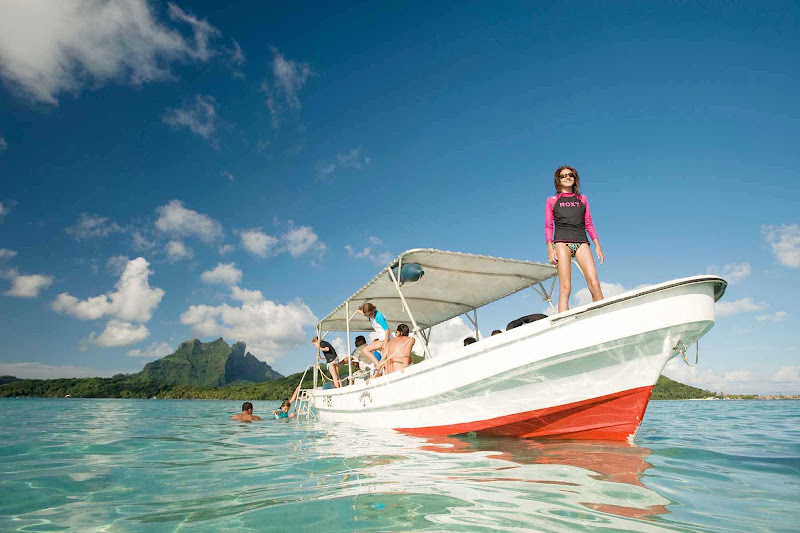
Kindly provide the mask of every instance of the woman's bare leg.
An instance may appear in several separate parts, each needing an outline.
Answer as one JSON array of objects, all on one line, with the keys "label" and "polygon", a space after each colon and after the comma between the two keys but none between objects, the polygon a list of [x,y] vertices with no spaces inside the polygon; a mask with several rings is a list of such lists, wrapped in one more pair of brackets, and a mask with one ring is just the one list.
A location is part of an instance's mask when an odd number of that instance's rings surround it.
[{"label": "woman's bare leg", "polygon": [[565,243],[555,243],[557,256],[557,269],[559,280],[559,293],[558,312],[562,312],[569,309],[569,299],[571,291],[571,255],[569,249]]},{"label": "woman's bare leg", "polygon": [[592,301],[598,301],[604,299],[598,278],[596,264],[591,252],[589,243],[580,245],[576,253],[576,259],[584,274],[588,288],[592,296]]},{"label": "woman's bare leg", "polygon": [[340,388],[342,385],[338,370],[338,367],[336,363],[332,363],[328,365],[334,384],[335,388]]},{"label": "woman's bare leg", "polygon": [[366,356],[376,367],[379,365],[379,361],[377,359],[374,355],[373,352],[382,348],[383,344],[381,341],[375,341],[366,346],[362,350],[362,354]]}]

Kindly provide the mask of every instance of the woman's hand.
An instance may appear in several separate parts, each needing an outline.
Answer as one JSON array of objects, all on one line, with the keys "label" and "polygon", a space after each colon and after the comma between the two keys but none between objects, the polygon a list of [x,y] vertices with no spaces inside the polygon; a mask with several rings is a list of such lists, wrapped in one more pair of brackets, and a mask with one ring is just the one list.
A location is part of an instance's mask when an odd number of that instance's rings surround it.
[{"label": "woman's hand", "polygon": [[602,250],[602,248],[599,243],[596,243],[596,255],[599,261],[599,264],[602,265],[604,261],[604,254]]},{"label": "woman's hand", "polygon": [[554,246],[549,243],[548,244],[548,258],[550,263],[552,264],[556,264],[558,263],[558,259],[556,250]]}]

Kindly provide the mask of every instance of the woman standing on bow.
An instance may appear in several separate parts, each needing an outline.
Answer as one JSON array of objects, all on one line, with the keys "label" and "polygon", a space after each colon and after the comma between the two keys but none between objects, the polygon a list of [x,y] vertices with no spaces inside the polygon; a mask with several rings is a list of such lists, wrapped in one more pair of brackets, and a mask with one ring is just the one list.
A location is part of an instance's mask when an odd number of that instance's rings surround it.
[{"label": "woman standing on bow", "polygon": [[559,281],[559,296],[558,311],[562,312],[568,309],[571,290],[571,258],[575,258],[584,274],[593,301],[602,300],[603,296],[598,278],[596,265],[591,253],[587,232],[595,244],[597,257],[601,265],[605,259],[592,219],[586,196],[580,194],[580,179],[577,171],[571,166],[562,166],[555,171],[554,180],[556,195],[547,199],[545,213],[545,234],[549,261],[557,266]]}]

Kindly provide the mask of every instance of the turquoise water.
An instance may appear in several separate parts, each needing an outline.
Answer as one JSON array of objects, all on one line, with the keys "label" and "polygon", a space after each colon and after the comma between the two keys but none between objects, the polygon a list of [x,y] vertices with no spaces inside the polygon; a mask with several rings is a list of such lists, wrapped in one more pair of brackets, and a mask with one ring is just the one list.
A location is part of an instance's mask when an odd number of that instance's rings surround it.
[{"label": "turquoise water", "polygon": [[[249,425],[226,420],[242,403],[225,401],[35,399],[0,399],[0,531],[108,530],[112,531],[237,530],[268,531],[665,531],[797,531],[800,524],[800,401],[651,402],[635,446],[591,443],[550,443],[506,439],[458,438],[420,439],[381,430],[367,430],[317,422],[267,420]],[[278,402],[255,402],[256,415],[276,408]]]}]

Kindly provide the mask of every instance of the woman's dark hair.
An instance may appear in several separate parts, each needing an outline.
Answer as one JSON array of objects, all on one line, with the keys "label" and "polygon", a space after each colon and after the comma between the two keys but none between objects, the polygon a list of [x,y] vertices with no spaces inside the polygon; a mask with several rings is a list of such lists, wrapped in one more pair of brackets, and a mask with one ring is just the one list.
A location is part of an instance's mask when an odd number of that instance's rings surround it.
[{"label": "woman's dark hair", "polygon": [[288,407],[291,407],[291,404],[289,400],[284,400],[282,404],[281,405],[281,410],[284,406]]},{"label": "woman's dark hair", "polygon": [[397,332],[398,332],[400,336],[408,336],[410,331],[408,325],[404,324],[400,324],[397,328]]},{"label": "woman's dark hair", "polygon": [[580,195],[580,180],[579,175],[576,169],[570,166],[561,166],[555,171],[554,176],[554,184],[557,196],[561,192],[560,179],[560,175],[563,170],[567,169],[571,171],[574,175],[574,183],[572,189],[573,194]]}]

